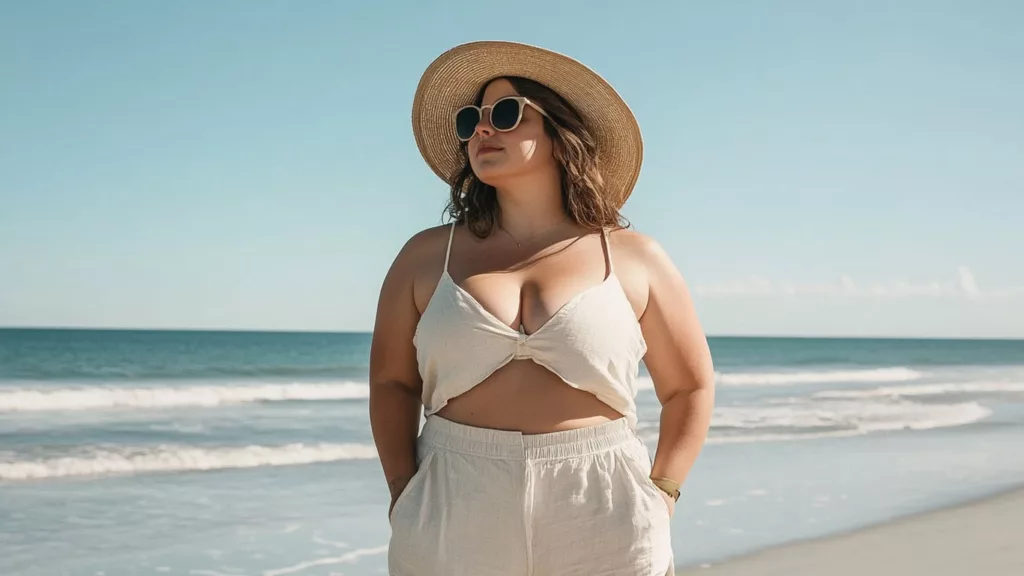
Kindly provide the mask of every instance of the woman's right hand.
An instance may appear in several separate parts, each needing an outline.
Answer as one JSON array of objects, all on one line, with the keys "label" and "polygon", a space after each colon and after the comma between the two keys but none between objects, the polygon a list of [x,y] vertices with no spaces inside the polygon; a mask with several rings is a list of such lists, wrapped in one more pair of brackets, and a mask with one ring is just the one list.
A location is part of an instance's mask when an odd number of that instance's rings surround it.
[{"label": "woman's right hand", "polygon": [[405,489],[411,478],[411,476],[404,476],[399,478],[398,478],[389,483],[389,488],[391,496],[388,511],[388,519],[390,520],[393,509],[398,498]]}]

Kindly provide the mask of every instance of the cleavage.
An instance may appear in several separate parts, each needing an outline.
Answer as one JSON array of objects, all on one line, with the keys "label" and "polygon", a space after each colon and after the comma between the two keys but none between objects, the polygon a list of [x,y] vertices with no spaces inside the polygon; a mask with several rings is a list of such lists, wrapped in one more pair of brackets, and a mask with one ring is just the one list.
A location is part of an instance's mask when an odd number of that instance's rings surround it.
[{"label": "cleavage", "polygon": [[603,278],[589,278],[589,274],[570,276],[563,282],[549,280],[542,286],[536,281],[528,280],[520,284],[509,280],[504,273],[475,275],[456,285],[471,297],[482,311],[511,329],[531,335],[548,325],[551,320],[585,293],[603,284]]}]

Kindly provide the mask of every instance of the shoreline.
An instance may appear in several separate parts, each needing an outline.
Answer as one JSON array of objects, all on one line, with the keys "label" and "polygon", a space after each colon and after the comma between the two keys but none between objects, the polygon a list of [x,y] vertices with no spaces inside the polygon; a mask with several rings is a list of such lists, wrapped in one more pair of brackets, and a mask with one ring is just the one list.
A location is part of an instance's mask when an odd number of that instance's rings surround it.
[{"label": "shoreline", "polygon": [[[341,328],[281,328],[248,326],[157,326],[75,325],[39,324],[37,325],[0,325],[0,331],[103,332],[118,332],[223,333],[234,334],[241,333],[319,335],[372,335],[372,326],[361,329]],[[712,340],[775,340],[884,341],[963,342],[1009,342],[1013,343],[1024,342],[1024,335],[1017,336],[1011,335],[980,336],[905,334],[832,334],[738,333],[710,333],[705,336]]]},{"label": "shoreline", "polygon": [[950,576],[966,574],[984,574],[988,576],[1011,576],[1024,574],[1024,548],[1021,544],[1024,533],[1024,486],[1013,488],[934,510],[911,515],[848,532],[784,544],[713,563],[684,567],[676,572],[677,576],[771,576],[780,575],[792,576],[826,574],[833,576],[861,576],[865,574],[912,576]]}]

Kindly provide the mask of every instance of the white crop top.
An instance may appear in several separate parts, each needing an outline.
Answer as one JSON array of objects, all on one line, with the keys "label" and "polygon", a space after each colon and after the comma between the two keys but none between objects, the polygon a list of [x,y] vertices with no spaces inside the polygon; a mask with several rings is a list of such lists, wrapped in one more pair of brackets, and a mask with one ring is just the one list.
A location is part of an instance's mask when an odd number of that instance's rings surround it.
[{"label": "white crop top", "polygon": [[592,394],[627,418],[631,427],[635,428],[637,420],[635,401],[639,365],[647,347],[635,314],[614,272],[607,233],[603,233],[603,243],[607,252],[608,275],[602,283],[582,291],[557,310],[551,318],[531,334],[511,328],[485,309],[449,276],[448,265],[454,231],[453,223],[448,243],[443,271],[433,294],[416,327],[413,342],[416,348],[419,371],[423,382],[422,401],[427,416],[440,410],[453,398],[466,392],[514,359],[529,359],[557,375],[569,385]]}]

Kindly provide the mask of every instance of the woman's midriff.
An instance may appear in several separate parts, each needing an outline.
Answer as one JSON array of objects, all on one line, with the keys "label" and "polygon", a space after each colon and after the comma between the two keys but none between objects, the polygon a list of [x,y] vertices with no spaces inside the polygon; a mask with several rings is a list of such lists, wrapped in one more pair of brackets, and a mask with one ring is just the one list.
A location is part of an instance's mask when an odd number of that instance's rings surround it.
[{"label": "woman's midriff", "polygon": [[529,360],[517,360],[511,362],[468,391],[452,399],[437,414],[446,419],[462,424],[476,427],[517,431],[527,434],[537,434],[581,428],[605,423],[623,416],[592,394],[572,387],[552,372]]}]

